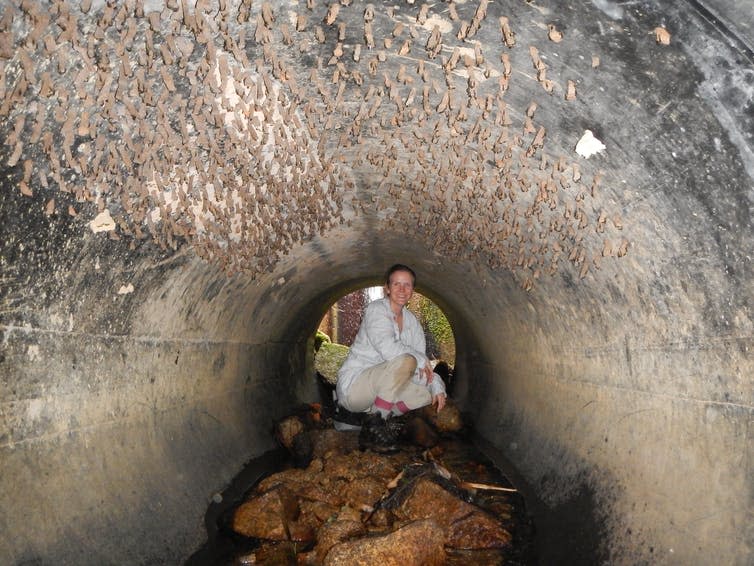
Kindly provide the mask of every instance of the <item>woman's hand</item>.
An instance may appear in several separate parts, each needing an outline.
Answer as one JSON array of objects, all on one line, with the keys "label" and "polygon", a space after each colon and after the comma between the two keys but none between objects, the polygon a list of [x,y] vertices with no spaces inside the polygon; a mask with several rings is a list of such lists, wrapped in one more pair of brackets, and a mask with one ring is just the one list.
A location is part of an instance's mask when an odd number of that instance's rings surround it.
[{"label": "woman's hand", "polygon": [[432,383],[434,376],[434,374],[431,366],[428,362],[420,371],[421,371],[421,375],[425,378],[428,385]]},{"label": "woman's hand", "polygon": [[434,395],[432,399],[432,405],[437,407],[438,414],[444,407],[446,403],[446,395],[441,393],[440,394]]}]

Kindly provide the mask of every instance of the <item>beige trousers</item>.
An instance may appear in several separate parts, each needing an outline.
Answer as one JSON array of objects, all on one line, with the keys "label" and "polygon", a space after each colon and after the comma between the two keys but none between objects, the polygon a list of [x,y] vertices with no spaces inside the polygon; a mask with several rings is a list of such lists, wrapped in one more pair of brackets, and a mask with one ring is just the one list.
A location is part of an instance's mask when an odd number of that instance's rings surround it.
[{"label": "beige trousers", "polygon": [[[396,405],[410,410],[428,405],[432,402],[431,395],[427,387],[416,384],[411,381],[417,366],[416,358],[409,354],[403,354],[393,359],[364,370],[351,385],[346,393],[346,398],[338,401],[348,410],[354,412],[373,412],[377,409],[389,410],[389,405]],[[401,409],[397,412],[405,412],[406,409]]]}]

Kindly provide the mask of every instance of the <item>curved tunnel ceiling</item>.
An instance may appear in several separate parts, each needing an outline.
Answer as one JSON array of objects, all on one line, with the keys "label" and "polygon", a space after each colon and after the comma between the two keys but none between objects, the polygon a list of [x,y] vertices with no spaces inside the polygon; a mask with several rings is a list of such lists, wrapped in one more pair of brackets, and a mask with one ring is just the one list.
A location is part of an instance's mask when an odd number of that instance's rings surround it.
[{"label": "curved tunnel ceiling", "polygon": [[[291,2],[24,2],[0,9],[0,240],[2,357],[2,497],[8,541],[0,550],[10,563],[53,555],[76,564],[118,551],[138,562],[180,559],[201,537],[202,495],[221,488],[247,458],[269,446],[267,423],[312,390],[304,374],[306,339],[327,305],[347,290],[375,279],[395,260],[415,266],[422,289],[445,309],[464,348],[462,404],[474,411],[478,431],[514,463],[550,517],[588,500],[602,539],[586,550],[621,561],[746,561],[751,549],[752,399],[752,203],[754,195],[754,14],[743,2],[439,2],[435,3]],[[604,149],[589,157],[575,150],[588,129]],[[59,513],[29,512],[21,493],[30,494]],[[50,490],[32,483],[41,471],[57,478]],[[104,521],[101,500],[120,509]],[[156,529],[167,542],[141,542]],[[82,476],[91,480],[91,492],[78,490]],[[103,554],[81,555],[94,544]]]}]

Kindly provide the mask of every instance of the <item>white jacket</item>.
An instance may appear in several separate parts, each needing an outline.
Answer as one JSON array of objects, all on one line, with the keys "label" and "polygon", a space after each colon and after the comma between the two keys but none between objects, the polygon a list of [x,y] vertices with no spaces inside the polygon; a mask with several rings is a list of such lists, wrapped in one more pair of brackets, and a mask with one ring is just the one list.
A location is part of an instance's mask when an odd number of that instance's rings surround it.
[{"label": "white jacket", "polygon": [[427,386],[432,396],[445,393],[445,386],[439,375],[435,373],[432,382],[427,385],[426,378],[420,376],[419,369],[429,364],[426,354],[426,343],[423,329],[415,316],[407,308],[403,307],[403,331],[399,331],[398,325],[390,308],[389,298],[385,297],[371,302],[367,307],[361,325],[345,362],[339,370],[336,389],[338,398],[345,398],[345,393],[364,370],[407,353],[415,357],[417,361],[417,370],[412,379],[416,384]]}]

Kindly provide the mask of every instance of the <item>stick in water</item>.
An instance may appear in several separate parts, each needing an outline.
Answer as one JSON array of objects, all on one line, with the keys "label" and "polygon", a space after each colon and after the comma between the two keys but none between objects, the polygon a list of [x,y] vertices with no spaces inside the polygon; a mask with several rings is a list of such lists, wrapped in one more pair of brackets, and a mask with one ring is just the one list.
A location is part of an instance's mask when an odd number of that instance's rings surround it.
[{"label": "stick in water", "polygon": [[461,487],[468,489],[470,488],[475,489],[487,490],[509,492],[517,492],[518,490],[513,488],[509,488],[488,484],[472,482],[462,482]]}]

